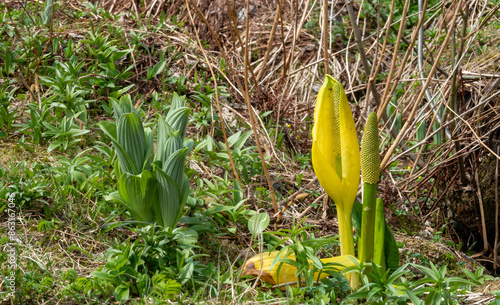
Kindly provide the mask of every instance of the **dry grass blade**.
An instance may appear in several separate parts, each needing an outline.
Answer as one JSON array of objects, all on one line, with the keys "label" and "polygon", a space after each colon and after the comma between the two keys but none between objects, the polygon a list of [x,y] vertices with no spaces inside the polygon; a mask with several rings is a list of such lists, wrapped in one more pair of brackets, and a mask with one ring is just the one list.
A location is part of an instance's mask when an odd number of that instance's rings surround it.
[{"label": "dry grass blade", "polygon": [[[401,129],[401,130],[394,142],[386,153],[381,163],[381,169],[385,168],[388,164],[389,159],[398,145],[407,129],[409,128],[411,120],[413,119],[418,108],[419,104],[423,97],[428,86],[429,86],[431,79],[435,72],[437,67],[438,62],[436,61],[432,67],[427,79],[420,92],[408,117],[408,119]],[[460,0],[450,25],[450,29],[447,34],[445,38],[437,55],[437,58],[441,58],[444,51],[450,38],[455,24],[459,15],[459,11],[462,1]]]},{"label": "dry grass blade", "polygon": [[[201,51],[204,57],[206,63],[209,68],[214,84],[215,96],[218,112],[221,119],[220,123],[223,134],[224,140],[230,163],[232,169],[236,179],[240,184],[241,182],[233,160],[232,155],[227,138],[226,130],[223,118],[222,110],[221,110],[218,91],[217,79],[204,49],[199,37],[197,30],[195,28],[195,35]],[[194,21],[187,2],[186,3],[187,7],[189,16],[194,28]]]}]

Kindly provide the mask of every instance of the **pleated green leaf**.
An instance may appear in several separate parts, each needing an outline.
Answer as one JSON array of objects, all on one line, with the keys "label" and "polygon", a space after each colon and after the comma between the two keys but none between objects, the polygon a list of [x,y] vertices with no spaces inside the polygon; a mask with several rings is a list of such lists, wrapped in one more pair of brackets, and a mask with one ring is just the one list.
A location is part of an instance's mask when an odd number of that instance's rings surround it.
[{"label": "pleated green leaf", "polygon": [[168,156],[163,165],[163,171],[170,177],[174,180],[179,187],[184,183],[183,179],[184,173],[184,164],[185,158],[187,154],[188,148],[184,148],[174,152]]},{"label": "pleated green leaf", "polygon": [[163,160],[165,154],[165,151],[166,143],[170,136],[170,135],[173,131],[172,129],[160,115],[157,115],[158,127],[157,149],[157,151],[155,157],[155,161],[158,160],[164,161]]},{"label": "pleated green leaf", "polygon": [[178,221],[182,215],[183,210],[188,198],[189,192],[189,180],[186,174],[184,174],[183,181],[183,183],[180,189],[180,196],[181,194],[180,202],[179,211],[178,215],[177,220]]},{"label": "pleated green leaf", "polygon": [[[156,221],[164,227],[175,227],[181,215],[189,194],[189,182],[185,171],[185,158],[194,145],[193,141],[184,139],[190,111],[185,105],[184,99],[174,94],[170,110],[165,117],[157,115],[158,125],[156,155],[154,151],[154,133],[151,129],[143,127],[140,116],[129,96],[123,96],[120,100],[111,99],[117,123],[107,122],[100,123],[101,128],[111,139],[117,155],[117,160],[114,165],[116,174],[120,179],[118,185],[119,191],[108,197],[125,205],[136,219],[140,221],[151,222]],[[151,158],[154,154],[153,163]]]},{"label": "pleated green leaf", "polygon": [[144,128],[145,134],[145,141],[146,145],[145,152],[144,160],[143,169],[147,170],[151,170],[151,157],[154,153],[154,135],[153,131],[149,128]]},{"label": "pleated green leaf", "polygon": [[168,157],[170,156],[176,151],[183,148],[183,137],[182,139],[178,131],[176,131],[171,133],[165,144],[163,155],[161,159],[163,163],[167,162]]},{"label": "pleated green leaf", "polygon": [[115,191],[108,195],[104,196],[104,199],[107,201],[112,201],[117,202],[126,206],[126,203],[120,195],[118,191]]},{"label": "pleated green leaf", "polygon": [[176,182],[161,169],[159,168],[155,168],[155,174],[158,184],[158,201],[157,205],[154,209],[157,217],[158,223],[164,227],[169,227],[174,228],[176,225],[179,217],[178,216],[180,212],[180,201],[181,197],[179,188]]},{"label": "pleated green leaf", "polygon": [[[128,113],[122,115],[119,119],[117,125],[117,139],[119,144],[122,145],[132,162],[134,168],[133,172],[128,173],[137,175],[141,173],[145,162],[146,153],[147,151],[145,133],[142,123],[138,115],[134,113]],[[121,164],[124,171],[123,164]]]},{"label": "pleated green leaf", "polygon": [[116,124],[115,122],[107,121],[102,121],[98,123],[98,124],[101,129],[106,135],[110,137],[112,141],[117,141],[117,135]]},{"label": "pleated green leaf", "polygon": [[171,109],[175,109],[180,107],[184,107],[185,106],[185,102],[183,98],[181,98],[178,94],[174,92],[171,103]]},{"label": "pleated green leaf", "polygon": [[115,118],[118,120],[123,114],[132,113],[139,115],[132,102],[131,99],[130,95],[126,95],[121,97],[120,100],[110,97],[111,103],[113,107]]},{"label": "pleated green leaf", "polygon": [[118,158],[120,166],[121,172],[124,172],[132,174],[138,174],[139,172],[137,171],[133,161],[130,157],[130,156],[123,146],[121,145],[117,142],[113,141],[113,145],[116,151]]},{"label": "pleated green leaf", "polygon": [[[114,167],[115,176],[119,179],[122,176],[123,172],[121,168],[119,158],[118,158],[116,159],[115,160],[115,161],[113,165]],[[131,160],[130,163],[131,165]]]},{"label": "pleated green leaf", "polygon": [[105,134],[109,136],[111,140],[116,151],[117,156],[119,161],[120,168],[117,167],[115,162],[115,169],[117,173],[117,177],[121,177],[121,173],[122,171],[133,174],[139,174],[136,170],[132,160],[130,156],[123,146],[119,143],[117,133],[117,125],[113,122],[107,121],[103,121],[98,124]]},{"label": "pleated green leaf", "polygon": [[188,139],[184,141],[184,147],[187,148],[186,154],[187,154],[193,149],[194,145],[194,141],[190,139]]},{"label": "pleated green leaf", "polygon": [[120,179],[118,185],[119,192],[128,209],[136,220],[151,223],[154,219],[154,215],[152,212],[152,207],[155,203],[157,199],[156,190],[156,184],[150,171],[146,170],[139,175],[133,175],[126,173],[123,174]]},{"label": "pleated green leaf", "polygon": [[170,109],[169,113],[167,115],[165,120],[168,125],[174,130],[178,130],[181,137],[184,138],[186,131],[187,124],[190,111],[190,108],[186,107],[179,107],[174,109]]}]

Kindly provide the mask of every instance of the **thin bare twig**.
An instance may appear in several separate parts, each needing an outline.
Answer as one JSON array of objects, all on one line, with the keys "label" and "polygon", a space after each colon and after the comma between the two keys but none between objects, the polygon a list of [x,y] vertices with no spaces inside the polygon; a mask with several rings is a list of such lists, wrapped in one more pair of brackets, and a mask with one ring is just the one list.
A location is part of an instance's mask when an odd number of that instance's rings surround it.
[{"label": "thin bare twig", "polygon": [[323,30],[322,28],[323,36],[323,41],[324,61],[324,73],[327,74],[329,73],[328,66],[328,57],[329,59],[328,52],[328,40],[329,34],[328,36],[329,31],[328,24],[328,0],[323,0]]},{"label": "thin bare twig", "polygon": [[[432,77],[435,73],[438,61],[436,60],[429,73],[428,78],[425,83],[414,103],[414,105],[409,115],[407,120],[401,129],[400,133],[386,153],[381,163],[381,169],[385,168],[388,164],[388,162],[392,154],[395,150],[409,126],[423,97]],[[462,0],[459,0],[455,13],[452,20],[450,24],[450,29],[447,34],[445,38],[437,55],[437,58],[441,58],[450,38],[452,30],[457,20],[459,10],[461,6]]]},{"label": "thin bare twig", "polygon": [[273,185],[271,181],[265,160],[262,151],[259,138],[258,129],[256,128],[257,124],[254,111],[252,111],[252,107],[250,101],[249,87],[248,80],[248,70],[249,66],[248,49],[249,25],[249,0],[246,0],[247,15],[246,24],[246,35],[247,39],[245,40],[244,57],[245,68],[244,81],[245,102],[248,108],[250,119],[251,124],[254,134],[256,143],[265,177],[267,181],[270,193],[275,214],[278,213],[278,207],[275,196]]},{"label": "thin bare twig", "polygon": [[222,128],[223,136],[231,167],[235,176],[236,180],[240,183],[239,175],[238,174],[233,160],[232,155],[227,138],[227,136],[223,117],[221,109],[220,104],[218,93],[218,89],[217,80],[214,72],[201,42],[191,13],[188,3],[186,1],[186,5],[188,12],[195,34],[198,43],[211,74],[214,84],[215,96],[218,112],[219,112],[221,128]]}]

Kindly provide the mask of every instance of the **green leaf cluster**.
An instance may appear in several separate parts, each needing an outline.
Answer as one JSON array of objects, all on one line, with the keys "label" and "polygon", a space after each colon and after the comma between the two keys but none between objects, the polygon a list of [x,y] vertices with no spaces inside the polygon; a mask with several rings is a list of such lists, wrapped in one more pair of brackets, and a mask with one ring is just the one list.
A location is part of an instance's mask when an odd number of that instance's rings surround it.
[{"label": "green leaf cluster", "polygon": [[123,204],[137,221],[148,223],[156,222],[164,227],[175,227],[181,215],[189,193],[189,186],[188,179],[185,173],[185,159],[193,145],[192,141],[185,141],[186,128],[190,111],[182,98],[174,94],[170,110],[165,117],[157,115],[157,145],[156,154],[154,150],[154,133],[150,128],[144,127],[139,114],[128,95],[123,96],[120,100],[111,99],[114,111],[115,122],[105,121],[98,124],[102,130],[110,137],[116,152],[117,160],[113,163],[118,179],[118,191],[107,196],[107,200],[113,200]]}]

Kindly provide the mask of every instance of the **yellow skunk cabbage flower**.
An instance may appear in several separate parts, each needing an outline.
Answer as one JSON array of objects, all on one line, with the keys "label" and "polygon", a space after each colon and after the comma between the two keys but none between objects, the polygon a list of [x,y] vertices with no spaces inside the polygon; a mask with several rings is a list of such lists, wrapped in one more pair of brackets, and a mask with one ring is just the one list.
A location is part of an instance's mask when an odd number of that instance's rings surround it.
[{"label": "yellow skunk cabbage flower", "polygon": [[312,135],[313,139],[312,152],[312,161],[315,172],[320,183],[326,192],[335,203],[337,208],[342,255],[354,255],[354,249],[351,214],[353,205],[358,189],[360,178],[360,151],[353,116],[342,85],[331,76],[327,75],[318,95],[314,115],[314,125]]},{"label": "yellow skunk cabbage flower", "polygon": [[[360,180],[360,151],[353,116],[342,85],[331,76],[326,75],[325,80],[318,94],[314,115],[314,125],[312,135],[313,139],[312,152],[312,164],[318,180],[328,195],[336,203],[342,256],[355,255],[354,248],[352,224],[352,209],[357,193]],[[357,289],[359,278],[355,273],[350,278],[352,288]]]},{"label": "yellow skunk cabbage flower", "polygon": [[[288,284],[293,285],[297,284],[298,279],[296,275],[297,269],[296,267],[284,262],[278,273],[279,263],[274,265],[272,269],[270,269],[273,261],[280,251],[271,251],[273,252],[260,253],[247,260],[242,267],[242,275],[248,275],[259,276],[264,281],[274,285],[281,284]],[[328,269],[339,272],[348,267],[353,267],[358,260],[351,256],[338,256],[334,257],[320,259],[322,263],[324,265],[330,263],[334,265]],[[316,272],[314,275],[314,280],[318,281],[329,276],[329,274],[325,272]],[[289,255],[287,259],[295,260],[295,255]],[[284,257],[285,253],[281,253],[282,257]],[[311,269],[312,267],[312,262],[310,261]]]}]

